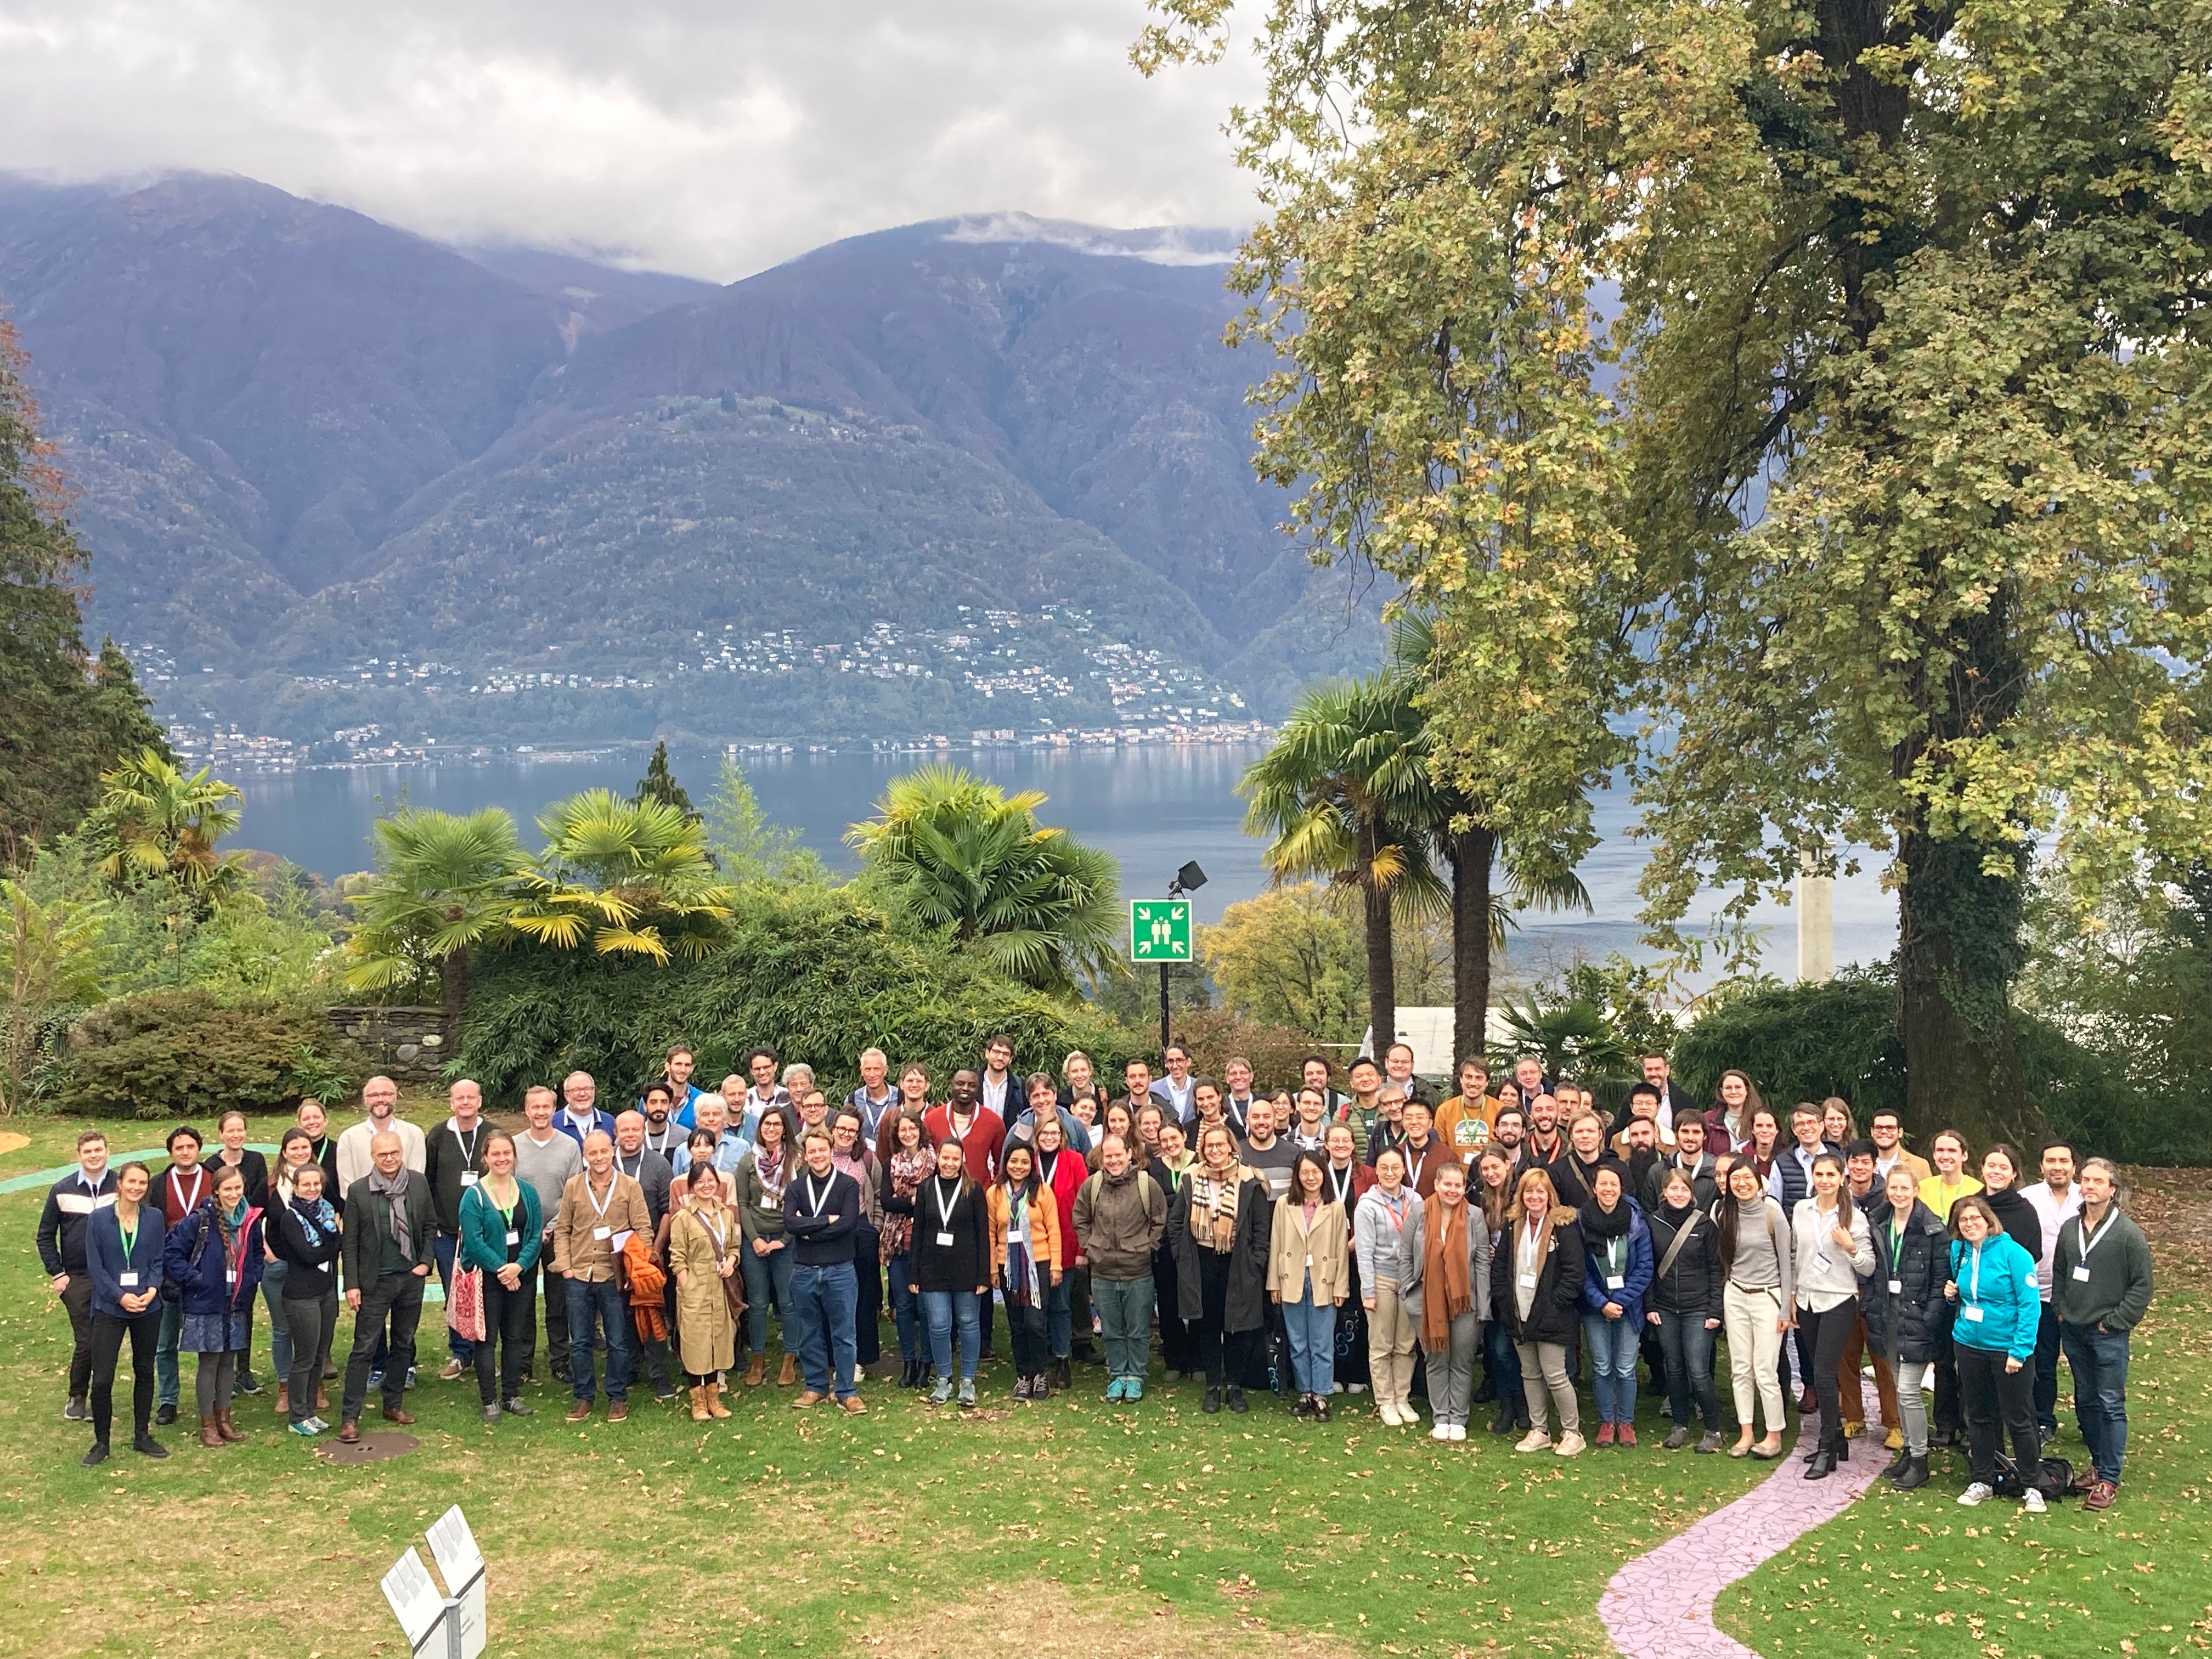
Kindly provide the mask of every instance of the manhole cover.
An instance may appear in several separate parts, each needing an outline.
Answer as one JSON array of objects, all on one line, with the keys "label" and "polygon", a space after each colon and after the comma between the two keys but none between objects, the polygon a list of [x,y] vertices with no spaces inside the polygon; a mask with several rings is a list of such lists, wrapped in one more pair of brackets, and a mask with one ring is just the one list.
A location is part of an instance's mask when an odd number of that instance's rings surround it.
[{"label": "manhole cover", "polygon": [[416,1436],[393,1431],[364,1433],[359,1442],[349,1444],[332,1439],[318,1447],[319,1455],[331,1463],[350,1465],[382,1461],[402,1455],[415,1449],[421,1443]]}]

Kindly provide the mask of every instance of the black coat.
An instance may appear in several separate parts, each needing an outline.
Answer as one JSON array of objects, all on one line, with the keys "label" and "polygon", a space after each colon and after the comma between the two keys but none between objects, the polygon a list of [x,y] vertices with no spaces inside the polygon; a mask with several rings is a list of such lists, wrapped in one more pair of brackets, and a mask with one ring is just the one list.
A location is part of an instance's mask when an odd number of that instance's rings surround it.
[{"label": "black coat", "polygon": [[[1925,1204],[1916,1200],[1905,1229],[1900,1249],[1893,1249],[1891,1206],[1884,1200],[1867,1207],[1875,1258],[1875,1272],[1861,1279],[1861,1309],[1874,1349],[1892,1363],[1927,1363],[1936,1358],[1943,1346],[1953,1314],[1943,1291],[1949,1275],[1949,1241],[1947,1227]],[[1901,1287],[1893,1294],[1887,1286],[1894,1279]]]},{"label": "black coat", "polygon": [[[944,1224],[937,1199],[939,1178],[933,1170],[909,1200],[892,1197],[887,1175],[882,1185],[884,1207],[895,1213],[911,1212],[914,1224],[908,1250],[909,1281],[926,1291],[971,1293],[992,1282],[988,1219],[983,1191],[963,1176],[958,1196],[952,1205],[949,1227]],[[954,1243],[943,1246],[937,1242],[940,1231],[950,1231]]]},{"label": "black coat", "polygon": [[[1231,1333],[1258,1329],[1267,1322],[1268,1303],[1264,1283],[1272,1245],[1273,1207],[1266,1180],[1255,1175],[1239,1187],[1236,1228],[1229,1256],[1229,1274],[1224,1306],[1224,1327]],[[1203,1317],[1202,1257],[1208,1253],[1189,1232],[1194,1182],[1187,1176],[1175,1194],[1169,1210],[1166,1240],[1176,1266],[1178,1311],[1182,1318],[1195,1322]]]},{"label": "black coat", "polygon": [[2040,1218],[2032,1204],[2014,1187],[1998,1192],[1984,1190],[1983,1194],[1996,1214],[2006,1234],[2019,1243],[2033,1259],[2041,1260],[2043,1244]]},{"label": "black coat", "polygon": [[1647,1310],[1702,1318],[1722,1318],[1725,1274],[1719,1260],[1717,1230],[1709,1213],[1693,1206],[1689,1215],[1690,1237],[1684,1242],[1668,1272],[1662,1275],[1656,1271],[1674,1242],[1676,1229],[1669,1224],[1663,1211],[1656,1208],[1645,1212],[1653,1251],[1654,1279],[1646,1296]]},{"label": "black coat", "polygon": [[1585,1242],[1579,1225],[1571,1221],[1553,1229],[1547,1258],[1540,1271],[1528,1318],[1523,1322],[1518,1312],[1516,1275],[1517,1231],[1509,1225],[1492,1260],[1492,1308],[1516,1341],[1569,1343],[1577,1333],[1586,1257]]}]

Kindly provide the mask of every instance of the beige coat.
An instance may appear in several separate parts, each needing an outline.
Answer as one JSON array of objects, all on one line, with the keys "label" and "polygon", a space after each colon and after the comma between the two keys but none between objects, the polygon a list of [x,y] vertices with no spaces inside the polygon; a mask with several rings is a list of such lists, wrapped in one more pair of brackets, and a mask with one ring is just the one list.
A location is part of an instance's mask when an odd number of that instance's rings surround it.
[{"label": "beige coat", "polygon": [[1275,1206],[1267,1285],[1271,1297],[1295,1303],[1304,1292],[1308,1256],[1311,1257],[1314,1298],[1316,1305],[1334,1303],[1349,1294],[1348,1237],[1343,1207],[1332,1201],[1319,1205],[1310,1232],[1307,1229],[1302,1206],[1294,1195],[1287,1195]]},{"label": "beige coat", "polygon": [[[670,1273],[688,1275],[688,1283],[678,1281],[676,1294],[676,1332],[683,1369],[697,1376],[732,1368],[735,1357],[735,1328],[718,1267],[722,1254],[708,1226],[688,1206],[673,1213],[670,1223],[668,1252]],[[725,1251],[733,1256],[743,1246],[737,1212],[722,1206],[718,1218],[726,1233]]]}]

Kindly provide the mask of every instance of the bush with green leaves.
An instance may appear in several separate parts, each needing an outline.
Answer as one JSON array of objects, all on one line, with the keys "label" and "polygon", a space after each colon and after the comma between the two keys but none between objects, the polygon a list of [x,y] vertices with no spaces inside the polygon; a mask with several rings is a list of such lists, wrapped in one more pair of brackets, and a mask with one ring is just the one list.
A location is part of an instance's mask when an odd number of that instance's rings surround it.
[{"label": "bush with green leaves", "polygon": [[986,1038],[1001,1030],[1013,1037],[1018,1067],[1056,1072],[1069,1048],[1085,1048],[1104,1078],[1118,1077],[1125,1056],[1146,1050],[1144,1041],[1092,1008],[1019,985],[993,969],[980,945],[960,945],[898,931],[851,890],[813,887],[748,890],[737,902],[726,947],[707,960],[657,963],[515,947],[484,953],[475,969],[461,1048],[449,1070],[477,1079],[495,1103],[514,1107],[525,1088],[581,1068],[600,1080],[604,1096],[624,1096],[659,1071],[665,1046],[680,1040],[695,1047],[700,1085],[711,1087],[757,1044],[813,1065],[831,1097],[857,1083],[856,1058],[869,1045],[883,1048],[895,1066],[916,1060],[929,1067],[938,1099],[951,1068],[978,1064]]},{"label": "bush with green leaves", "polygon": [[337,1031],[319,1006],[271,998],[223,1002],[204,990],[155,992],[111,1000],[89,1011],[71,1026],[55,1060],[40,1074],[41,1104],[64,1116],[191,1122],[210,1133],[216,1115],[232,1108],[260,1112],[282,1108],[310,1093],[329,1101],[350,1091],[369,1071],[366,1057]]}]

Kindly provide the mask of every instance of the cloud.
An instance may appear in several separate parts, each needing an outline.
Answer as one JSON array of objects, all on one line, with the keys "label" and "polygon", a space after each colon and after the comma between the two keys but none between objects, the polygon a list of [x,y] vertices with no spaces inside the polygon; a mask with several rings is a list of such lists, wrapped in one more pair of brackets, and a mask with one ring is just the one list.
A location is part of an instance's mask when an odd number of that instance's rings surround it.
[{"label": "cloud", "polygon": [[[916,220],[1008,210],[1087,224],[1240,226],[1252,216],[1251,192],[1218,130],[1227,106],[1253,88],[1248,61],[1141,80],[1125,58],[1144,15],[1142,0],[938,0],[916,7],[845,0],[642,0],[619,7],[598,0],[391,0],[378,7],[304,7],[278,0],[13,0],[0,15],[0,167],[77,179],[173,167],[236,172],[444,240],[527,241],[727,282],[838,237]],[[1211,246],[1161,245],[1131,253],[1195,259]]]}]

